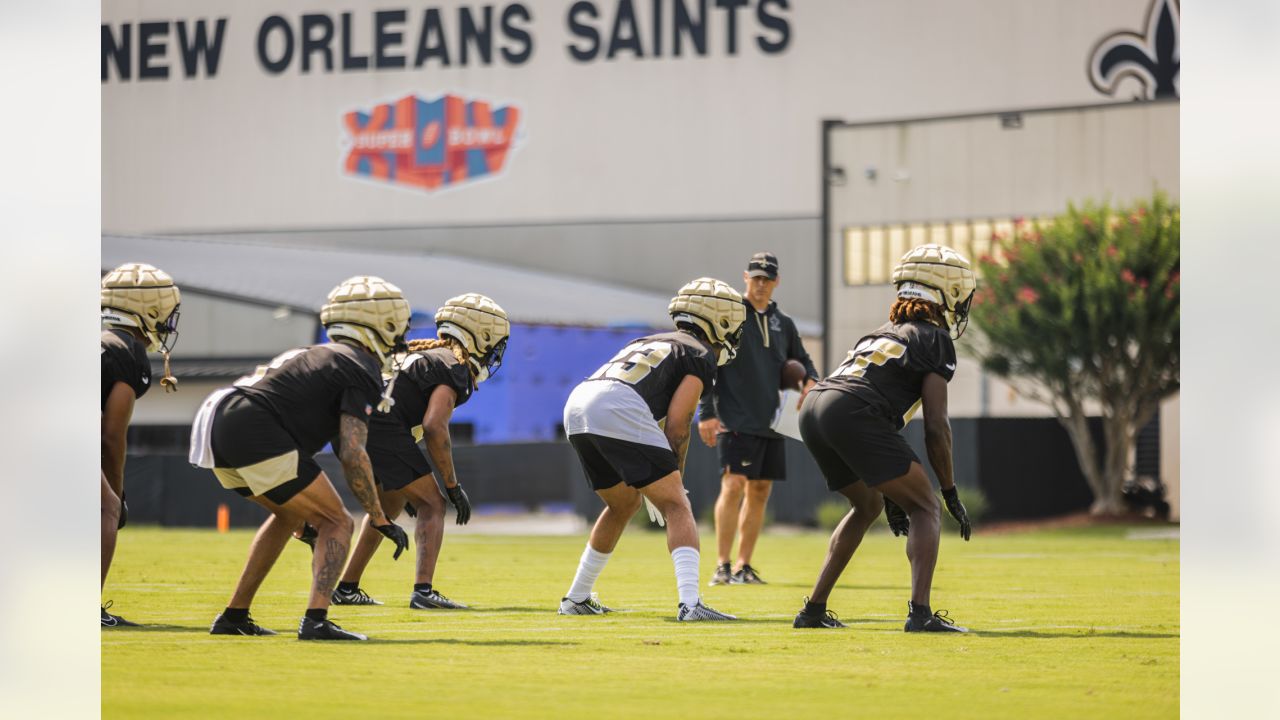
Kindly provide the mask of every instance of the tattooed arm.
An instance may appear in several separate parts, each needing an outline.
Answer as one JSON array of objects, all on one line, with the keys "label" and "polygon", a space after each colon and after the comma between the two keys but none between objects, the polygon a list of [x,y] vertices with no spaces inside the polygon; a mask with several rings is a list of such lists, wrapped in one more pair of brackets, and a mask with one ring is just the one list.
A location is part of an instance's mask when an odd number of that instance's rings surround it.
[{"label": "tattooed arm", "polygon": [[669,405],[664,430],[668,442],[679,463],[679,470],[683,474],[692,421],[703,387],[702,381],[694,375],[686,375],[676,390]]},{"label": "tattooed arm", "polygon": [[370,518],[370,524],[376,527],[388,523],[378,498],[370,462],[365,446],[368,432],[367,424],[354,416],[343,413],[340,419],[339,440],[339,456],[347,482],[353,493]]}]

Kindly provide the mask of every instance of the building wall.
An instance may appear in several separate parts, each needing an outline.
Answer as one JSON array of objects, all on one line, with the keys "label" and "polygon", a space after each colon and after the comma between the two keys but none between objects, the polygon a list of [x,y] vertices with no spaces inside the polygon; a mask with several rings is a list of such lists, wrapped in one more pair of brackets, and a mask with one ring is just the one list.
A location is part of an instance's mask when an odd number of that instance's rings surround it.
[{"label": "building wall", "polygon": [[[844,171],[845,182],[831,189],[830,283],[832,357],[842,356],[860,337],[885,322],[894,294],[886,271],[911,244],[932,240],[931,227],[971,221],[973,241],[980,226],[989,231],[1016,217],[1035,218],[1060,213],[1070,201],[1105,200],[1120,203],[1147,196],[1157,187],[1178,198],[1178,103],[1156,102],[1023,114],[1020,129],[1005,129],[995,114],[952,120],[889,123],[833,129],[831,163]],[[949,409],[955,417],[1046,415],[1049,409],[1016,393],[1009,385],[982,372],[975,361],[965,362],[965,339],[957,344],[962,358],[950,388]],[[848,240],[851,230],[911,227],[920,227],[920,241],[913,243],[909,232],[875,241],[878,250],[862,257],[879,269],[869,272],[880,281],[868,283],[848,279],[849,256],[862,246]],[[862,242],[872,244],[869,234]]]},{"label": "building wall", "polygon": [[[442,0],[354,6],[330,0],[273,3],[237,0],[211,5],[193,0],[134,0],[103,4],[103,30],[120,46],[128,25],[133,45],[118,55],[104,49],[102,96],[103,229],[110,233],[233,233],[247,242],[338,243],[447,251],[666,291],[703,271],[736,282],[744,257],[766,247],[783,258],[782,304],[803,320],[819,319],[819,156],[821,119],[869,120],[1128,100],[1145,92],[1136,79],[1123,79],[1106,95],[1092,84],[1086,66],[1098,41],[1117,31],[1144,32],[1149,0],[920,0],[894,3],[871,0],[750,0],[735,14],[731,36],[728,10],[706,0],[591,0],[594,19],[570,0],[482,3]],[[430,192],[349,176],[342,169],[350,145],[343,114],[413,94],[429,99],[446,93],[518,108],[522,116],[500,174]],[[473,43],[462,60],[461,14],[475,15],[492,7],[493,57],[484,63]],[[181,43],[202,20],[209,38],[224,20],[217,66],[197,61],[188,71]],[[307,54],[312,66],[303,68],[303,22],[333,23],[332,70],[323,52]],[[415,68],[416,50],[429,17],[437,18],[450,60],[436,56]],[[257,50],[262,29],[266,60],[282,57],[284,30],[266,24],[274,14],[295,38],[292,60],[279,72],[269,70]],[[610,37],[616,17],[634,9],[638,49]],[[399,10],[405,19],[384,27],[400,44],[375,44],[376,13]],[[574,57],[590,45],[585,27],[600,33],[602,50],[585,60]],[[377,48],[389,56],[406,56],[406,68],[377,68]],[[373,56],[368,69],[344,69],[342,55]],[[959,168],[964,159],[948,154],[938,160]],[[509,25],[528,36],[527,45],[503,28]],[[140,53],[144,28],[153,54]],[[676,29],[682,9],[693,19]]]}]

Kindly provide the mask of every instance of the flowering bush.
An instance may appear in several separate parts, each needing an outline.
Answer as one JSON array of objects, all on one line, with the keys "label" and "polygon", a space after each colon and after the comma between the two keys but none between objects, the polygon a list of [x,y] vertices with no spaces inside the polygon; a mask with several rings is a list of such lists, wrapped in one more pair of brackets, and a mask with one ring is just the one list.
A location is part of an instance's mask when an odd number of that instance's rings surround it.
[{"label": "flowering bush", "polygon": [[[1010,381],[1023,394],[1051,405],[1071,437],[1082,469],[1095,495],[1094,513],[1120,513],[1123,508],[1121,490],[1136,432],[1157,412],[1159,402],[1179,387],[1180,210],[1159,192],[1151,198],[1122,208],[1093,204],[1071,208],[1048,224],[1015,223],[1012,236],[997,240],[1004,256],[983,256],[977,263],[980,290],[975,295],[972,320],[984,337],[975,350],[986,369]],[[1106,445],[1101,459],[1087,428],[1085,402],[1096,401],[1102,412]]]}]

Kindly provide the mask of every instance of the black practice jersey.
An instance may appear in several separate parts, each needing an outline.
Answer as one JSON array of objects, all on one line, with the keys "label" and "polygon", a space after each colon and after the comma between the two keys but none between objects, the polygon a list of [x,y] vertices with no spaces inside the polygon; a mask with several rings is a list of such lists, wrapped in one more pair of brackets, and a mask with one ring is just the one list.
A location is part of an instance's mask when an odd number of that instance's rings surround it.
[{"label": "black practice jersey", "polygon": [[675,391],[686,375],[694,375],[702,381],[704,395],[711,387],[717,372],[716,358],[710,346],[688,333],[675,331],[648,336],[631,342],[591,376],[588,380],[613,380],[630,385],[645,401],[656,421],[665,418]]},{"label": "black practice jersey", "polygon": [[954,344],[946,329],[924,322],[909,322],[900,324],[887,323],[871,334],[863,337],[836,370],[816,386],[815,390],[833,389],[851,394],[879,407],[901,429],[920,406],[923,380],[927,374],[936,373],[949,382],[956,368],[956,356]]},{"label": "black practice jersey", "polygon": [[378,432],[379,428],[387,425],[413,430],[420,428],[432,392],[437,386],[446,385],[453,388],[457,395],[455,407],[463,405],[470,397],[472,392],[471,374],[467,366],[459,362],[448,347],[441,347],[409,354],[402,364],[392,392],[394,403],[389,413],[374,412],[369,432]]},{"label": "black practice jersey", "polygon": [[132,388],[136,397],[141,398],[150,387],[151,367],[144,344],[126,330],[110,329],[101,332],[101,364],[102,368],[101,387],[101,405],[104,410],[109,395],[116,382],[124,382]]},{"label": "black practice jersey", "polygon": [[381,397],[381,378],[379,366],[373,356],[363,350],[339,343],[330,343],[286,351],[266,365],[258,367],[254,374],[240,378],[234,384],[240,391],[270,411],[293,438],[302,452],[313,455],[338,434],[340,415],[348,414],[366,422]]}]

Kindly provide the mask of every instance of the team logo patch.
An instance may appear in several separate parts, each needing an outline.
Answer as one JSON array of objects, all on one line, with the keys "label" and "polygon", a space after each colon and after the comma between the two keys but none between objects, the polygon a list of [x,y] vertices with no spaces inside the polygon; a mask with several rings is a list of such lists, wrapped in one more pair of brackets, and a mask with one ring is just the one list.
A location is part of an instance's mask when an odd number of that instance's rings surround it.
[{"label": "team logo patch", "polygon": [[487,101],[468,99],[452,93],[428,100],[416,95],[409,95],[393,102],[379,104],[366,111],[357,109],[343,115],[345,156],[343,170],[346,175],[429,191],[495,176],[503,170],[517,139],[522,112],[512,104],[494,108]]},{"label": "team logo patch", "polygon": [[1089,70],[1090,81],[1099,92],[1114,96],[1121,80],[1127,77],[1135,78],[1142,87],[1141,99],[1174,98],[1179,97],[1179,80],[1180,70],[1179,7],[1175,0],[1152,0],[1148,10],[1143,34],[1127,31],[1115,32],[1102,39],[1090,53]]}]

